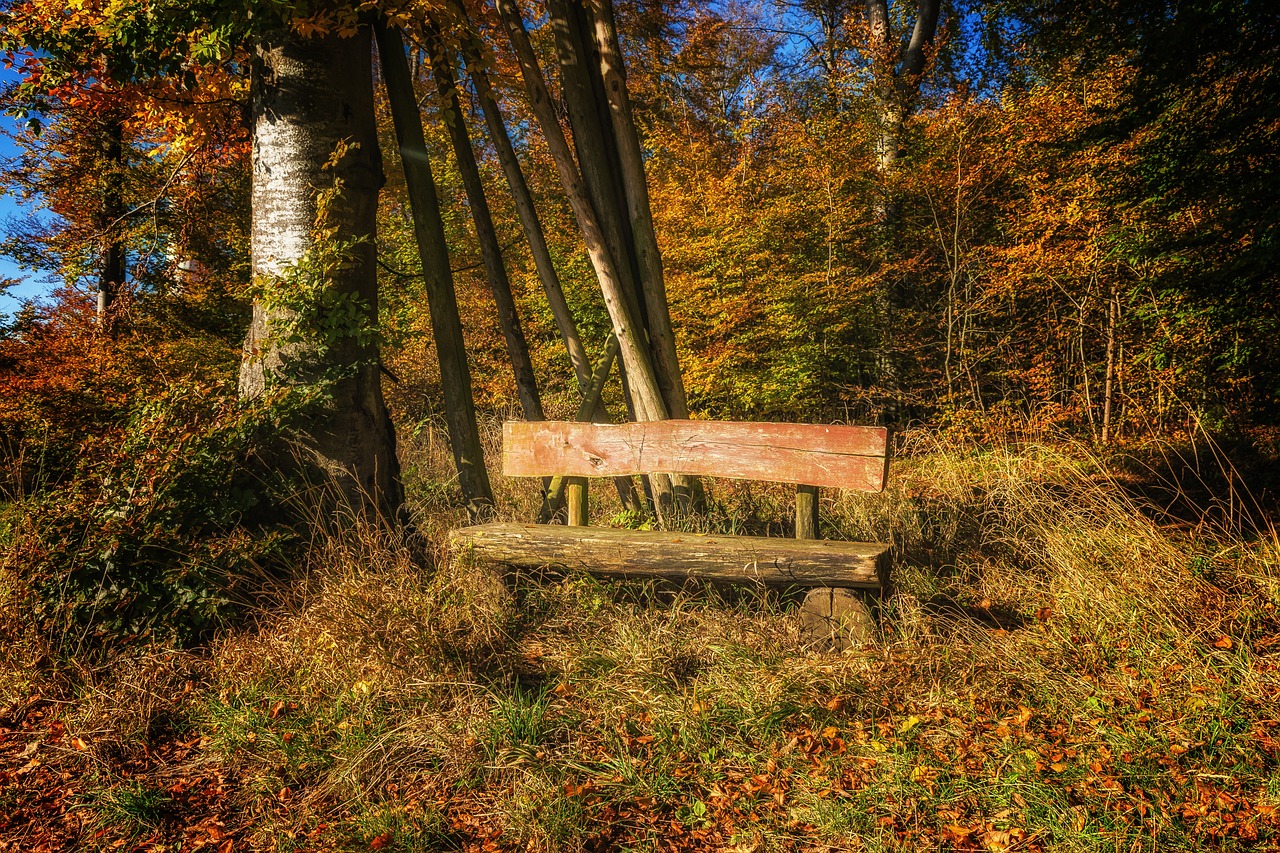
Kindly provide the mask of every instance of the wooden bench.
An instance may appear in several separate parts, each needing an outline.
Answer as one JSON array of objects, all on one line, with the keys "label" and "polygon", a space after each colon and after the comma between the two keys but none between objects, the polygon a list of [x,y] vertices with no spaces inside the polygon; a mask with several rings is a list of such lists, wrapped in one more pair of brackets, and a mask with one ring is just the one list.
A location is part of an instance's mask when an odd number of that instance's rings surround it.
[{"label": "wooden bench", "polygon": [[[877,427],[672,420],[614,425],[572,422],[509,422],[504,425],[503,468],[505,476],[567,477],[568,525],[495,523],[456,529],[449,536],[454,551],[469,549],[478,557],[522,568],[539,569],[554,566],[582,569],[601,576],[707,580],[811,588],[801,609],[801,623],[810,635],[832,637],[841,647],[867,640],[873,623],[861,594],[878,594],[888,582],[889,545],[818,539],[818,490],[822,487],[878,492],[884,488],[889,460],[887,429]],[[658,473],[796,483],[796,539],[597,528],[588,527],[588,477],[614,477]]]}]

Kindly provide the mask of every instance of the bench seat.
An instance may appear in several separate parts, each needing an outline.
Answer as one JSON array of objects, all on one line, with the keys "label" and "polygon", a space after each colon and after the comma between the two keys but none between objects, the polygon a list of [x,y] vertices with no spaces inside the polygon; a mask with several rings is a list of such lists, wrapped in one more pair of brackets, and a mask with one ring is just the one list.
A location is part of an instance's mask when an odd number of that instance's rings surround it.
[{"label": "bench seat", "polygon": [[556,567],[585,570],[597,575],[617,577],[657,577],[675,580],[699,578],[717,582],[755,583],[773,586],[883,588],[889,567],[889,545],[874,543],[793,539],[515,523],[494,523],[451,530],[450,545],[455,553],[469,549],[490,560],[525,569]]}]

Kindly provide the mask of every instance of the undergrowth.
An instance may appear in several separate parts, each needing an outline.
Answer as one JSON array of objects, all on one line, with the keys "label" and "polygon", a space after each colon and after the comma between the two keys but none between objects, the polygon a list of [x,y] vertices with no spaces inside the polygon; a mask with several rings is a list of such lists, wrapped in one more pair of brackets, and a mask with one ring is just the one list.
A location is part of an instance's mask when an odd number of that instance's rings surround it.
[{"label": "undergrowth", "polygon": [[[161,743],[185,745],[180,757],[85,799],[82,837],[105,849],[126,836],[157,844],[285,850],[1153,850],[1273,848],[1280,837],[1276,667],[1280,660],[1280,542],[1274,533],[1173,529],[1080,447],[1031,443],[992,448],[922,433],[905,436],[884,494],[824,493],[822,522],[826,536],[893,542],[895,587],[882,604],[880,642],[842,655],[807,646],[792,616],[793,594],[595,580],[580,574],[503,577],[495,569],[437,551],[425,567],[396,535],[356,525],[312,545],[302,585],[243,629],[222,634],[208,654],[165,650],[82,677],[75,698],[57,716],[66,731],[36,751],[62,768],[128,762]],[[786,535],[791,493],[786,487],[711,482],[709,511],[689,526]],[[416,513],[433,543],[462,518],[450,507],[446,460],[410,447],[417,457]],[[219,778],[217,824],[178,820],[157,777]],[[536,485],[504,482],[500,511],[516,519],[536,514]],[[618,513],[597,487],[596,524]]]}]

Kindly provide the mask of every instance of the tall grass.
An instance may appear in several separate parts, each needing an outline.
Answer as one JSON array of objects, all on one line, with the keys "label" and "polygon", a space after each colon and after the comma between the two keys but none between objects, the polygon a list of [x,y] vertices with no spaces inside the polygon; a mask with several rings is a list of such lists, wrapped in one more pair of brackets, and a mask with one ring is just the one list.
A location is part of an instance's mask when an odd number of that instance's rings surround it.
[{"label": "tall grass", "polygon": [[[1276,844],[1280,788],[1275,740],[1280,652],[1280,541],[1274,532],[1248,540],[1227,529],[1173,530],[1099,459],[1079,445],[1031,441],[992,447],[921,432],[904,436],[884,494],[826,493],[821,521],[828,537],[891,541],[895,552],[895,586],[882,605],[880,642],[842,655],[807,645],[792,616],[795,595],[650,583],[608,583],[580,574],[506,577],[497,569],[429,550],[426,566],[405,541],[358,523],[314,543],[305,587],[214,647],[199,688],[181,705],[187,724],[207,739],[203,756],[245,779],[237,795],[250,839],[265,850],[287,835],[338,848],[453,849],[472,844],[545,851],[596,849],[972,849],[1155,850]],[[792,494],[786,487],[716,481],[707,515],[686,522],[701,528],[786,534]],[[435,543],[465,518],[454,507],[440,442],[410,443],[411,492],[420,525]],[[497,479],[501,516],[531,519],[537,511],[537,485]],[[79,725],[101,727],[113,691],[107,681],[77,710]],[[597,524],[618,514],[605,487],[592,490]]]}]

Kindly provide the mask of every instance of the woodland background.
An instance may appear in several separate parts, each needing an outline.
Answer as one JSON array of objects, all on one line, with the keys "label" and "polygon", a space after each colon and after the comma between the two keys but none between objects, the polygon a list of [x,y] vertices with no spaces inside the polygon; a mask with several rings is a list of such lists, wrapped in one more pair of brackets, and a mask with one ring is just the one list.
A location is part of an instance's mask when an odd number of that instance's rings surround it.
[{"label": "woodland background", "polygon": [[[252,303],[263,292],[251,273],[251,59],[233,28],[193,25],[174,62],[154,20],[192,3],[3,2],[10,149],[0,182],[22,211],[7,222],[0,252],[48,290],[0,319],[0,850],[733,849],[1269,849],[1280,836],[1279,538],[1274,525],[1275,463],[1280,451],[1280,13],[1259,0],[1011,0],[887,5],[889,40],[877,41],[871,2],[617,2],[615,9],[689,410],[695,418],[892,424],[899,438],[885,495],[827,495],[821,512],[829,536],[894,542],[898,588],[881,606],[882,643],[844,656],[804,647],[785,596],[566,577],[507,579],[445,553],[444,535],[469,517],[449,446],[441,372],[389,102],[375,86],[376,130],[386,181],[376,213],[382,389],[396,430],[409,527],[325,511],[270,455],[274,441],[307,414],[290,399],[239,400],[237,386]],[[403,25],[457,291],[472,388],[499,517],[535,518],[538,487],[498,477],[498,423],[524,414],[442,103],[432,82],[427,3],[361,4]],[[606,351],[611,325],[580,232],[493,8],[467,7],[586,352]],[[547,417],[572,418],[582,400],[471,84],[461,98]],[[786,490],[712,481],[706,511],[673,524],[787,536]],[[353,4],[244,4],[284,15],[297,38],[323,37],[344,27]],[[569,124],[546,10],[522,8],[562,123]],[[909,35],[929,6],[939,15],[918,75],[905,73]],[[654,524],[642,511],[602,502],[598,523]],[[616,420],[628,416],[621,384],[610,381],[603,398]],[[80,56],[85,73],[61,76],[51,58]]]}]

